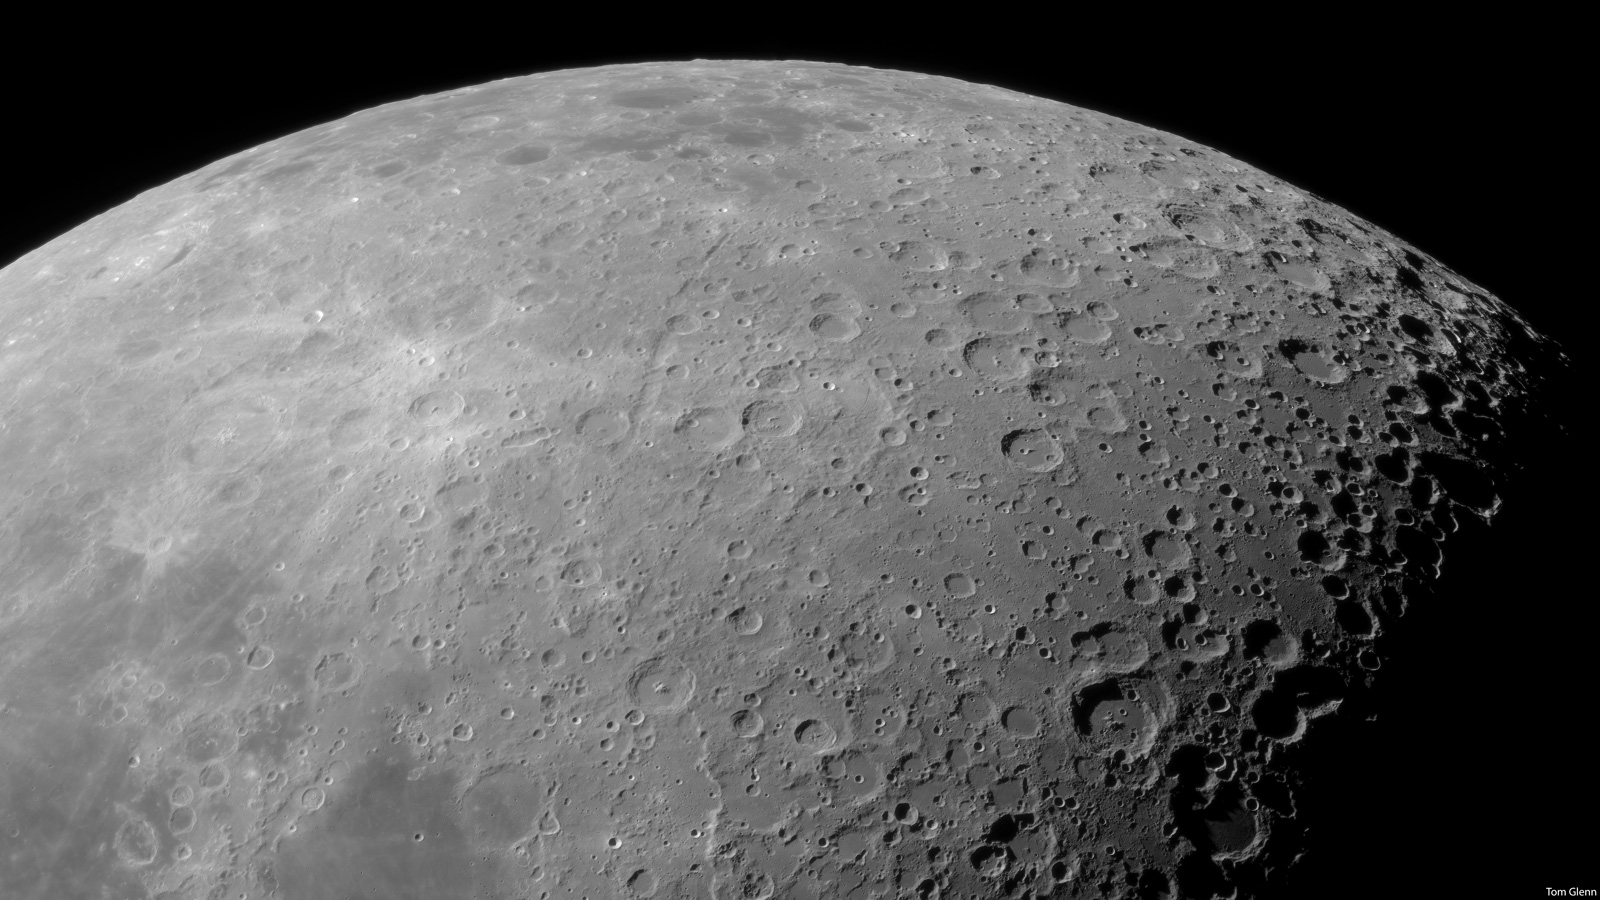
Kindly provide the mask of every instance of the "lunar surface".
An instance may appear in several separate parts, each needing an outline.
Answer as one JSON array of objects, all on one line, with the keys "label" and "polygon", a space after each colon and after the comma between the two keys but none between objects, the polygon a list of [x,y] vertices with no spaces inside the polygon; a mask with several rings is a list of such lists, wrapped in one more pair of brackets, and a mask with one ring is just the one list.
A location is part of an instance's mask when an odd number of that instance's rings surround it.
[{"label": "lunar surface", "polygon": [[1198,897],[1262,895],[1303,853],[1291,753],[1383,668],[1374,638],[1428,593],[1453,532],[1500,508],[1509,423],[1538,380],[1526,362],[1546,341],[1507,305],[1390,233],[1218,151],[1131,122],[1004,89],[913,73],[793,61],[698,61],[557,71],[388,104],[248,150],[135,197],[0,271],[0,897],[171,900]]}]

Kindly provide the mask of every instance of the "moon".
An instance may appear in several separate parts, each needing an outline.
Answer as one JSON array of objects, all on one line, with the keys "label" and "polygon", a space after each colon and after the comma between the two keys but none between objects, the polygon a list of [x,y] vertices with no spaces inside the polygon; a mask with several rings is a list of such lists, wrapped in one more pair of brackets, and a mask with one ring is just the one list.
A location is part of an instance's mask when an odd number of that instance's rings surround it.
[{"label": "moon", "polygon": [[0,269],[0,887],[5,897],[604,898],[1096,896],[1116,883],[1150,896],[1256,896],[1284,877],[1308,838],[1294,823],[1297,752],[1383,669],[1379,637],[1441,577],[1452,536],[1495,519],[1509,478],[1501,450],[1538,382],[1545,339],[1504,302],[1383,228],[1212,148],[1092,110],[943,76],[804,61],[698,60],[547,72],[386,104],[252,148],[141,194]]}]

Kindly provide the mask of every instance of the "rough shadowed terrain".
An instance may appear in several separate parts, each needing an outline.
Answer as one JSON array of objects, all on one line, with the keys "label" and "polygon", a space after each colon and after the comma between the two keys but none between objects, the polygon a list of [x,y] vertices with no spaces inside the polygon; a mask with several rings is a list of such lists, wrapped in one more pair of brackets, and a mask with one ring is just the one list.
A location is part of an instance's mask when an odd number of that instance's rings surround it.
[{"label": "rough shadowed terrain", "polygon": [[1270,892],[1306,847],[1295,753],[1382,678],[1381,635],[1439,578],[1452,534],[1493,518],[1512,470],[1520,410],[1560,359],[1509,307],[1393,235],[1206,146],[1083,109],[943,77],[806,62],[695,62],[545,73],[383,106],[252,149],[143,194],[0,271],[0,896],[55,898],[725,898],[1189,897]]}]

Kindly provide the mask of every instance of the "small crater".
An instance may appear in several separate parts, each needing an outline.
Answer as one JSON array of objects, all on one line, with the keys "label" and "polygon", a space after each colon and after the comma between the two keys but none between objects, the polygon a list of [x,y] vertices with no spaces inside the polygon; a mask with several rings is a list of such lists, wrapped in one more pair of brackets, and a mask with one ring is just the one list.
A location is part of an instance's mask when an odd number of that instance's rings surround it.
[{"label": "small crater", "polygon": [[425,426],[441,426],[449,423],[461,415],[466,405],[464,398],[457,392],[450,390],[437,390],[425,393],[416,398],[409,408],[409,413],[414,420]]},{"label": "small crater", "polygon": [[696,679],[695,673],[682,662],[662,657],[656,657],[641,663],[630,676],[628,684],[629,694],[642,710],[648,713],[663,713],[679,711],[687,706],[695,691]]},{"label": "small crater", "polygon": [[1013,706],[1001,714],[1001,722],[1004,728],[1013,735],[1024,738],[1037,738],[1041,732],[1041,722],[1037,714],[1026,708],[1018,706]]},{"label": "small crater", "polygon": [[524,166],[541,162],[550,158],[552,151],[548,146],[536,144],[525,144],[502,153],[495,159],[501,164],[511,166]]},{"label": "small crater", "polygon": [[1059,467],[1065,458],[1060,441],[1048,432],[1037,429],[1022,429],[1010,432],[1003,437],[1001,443],[1002,453],[1011,464],[1026,471],[1038,473],[1048,472]]},{"label": "small crater", "polygon": [[838,741],[837,735],[832,726],[820,719],[805,719],[794,729],[794,741],[803,749],[814,754],[822,754],[832,749]]},{"label": "small crater", "polygon": [[322,655],[314,665],[311,671],[311,679],[317,690],[328,692],[336,692],[345,690],[355,685],[360,679],[363,667],[358,658],[344,651],[331,651]]},{"label": "small crater", "polygon": [[745,407],[741,415],[741,423],[745,433],[755,438],[775,438],[792,436],[798,432],[803,422],[803,415],[796,403],[780,400],[758,400]]},{"label": "small crater", "polygon": [[138,867],[149,865],[155,861],[159,850],[159,838],[153,826],[142,818],[133,818],[123,823],[115,834],[114,849],[119,859],[127,865]]}]

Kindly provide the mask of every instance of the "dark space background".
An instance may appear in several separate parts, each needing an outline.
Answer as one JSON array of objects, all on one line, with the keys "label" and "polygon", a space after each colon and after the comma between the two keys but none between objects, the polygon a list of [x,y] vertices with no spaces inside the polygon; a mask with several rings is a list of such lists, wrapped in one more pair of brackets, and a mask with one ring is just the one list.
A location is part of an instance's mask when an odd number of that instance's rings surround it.
[{"label": "dark space background", "polygon": [[[1125,7],[1095,15],[970,9],[948,15],[910,6],[880,22],[841,5],[833,10],[745,10],[735,22],[708,8],[661,9],[640,20],[620,7],[597,8],[589,21],[503,18],[486,9],[405,18],[376,6],[362,18],[340,23],[319,12],[240,7],[226,25],[183,24],[177,11],[130,12],[124,22],[83,18],[10,32],[16,54],[1,59],[0,156],[6,175],[0,218],[0,266],[145,190],[251,146],[376,105],[536,71],[655,60],[776,58],[814,60],[935,73],[1041,95],[1175,133],[1251,163],[1397,234],[1515,307],[1581,364],[1585,331],[1575,315],[1596,290],[1580,278],[1593,259],[1593,151],[1578,139],[1585,120],[1575,81],[1554,68],[1572,52],[1555,46],[1565,26],[1512,9],[1492,19],[1346,21],[1344,8],[1325,9],[1326,22],[1240,10],[1215,23],[1197,6],[1171,16],[1153,8]],[[1359,711],[1316,721],[1296,816],[1312,847],[1285,897],[1544,896],[1544,887],[1600,887],[1595,648],[1600,603],[1583,552],[1589,548],[1588,449],[1547,426],[1508,435],[1530,468],[1510,484],[1493,533],[1457,534],[1445,546],[1444,580],[1380,638],[1387,645],[1377,693]],[[1532,411],[1578,427],[1579,385],[1558,377]]]}]

